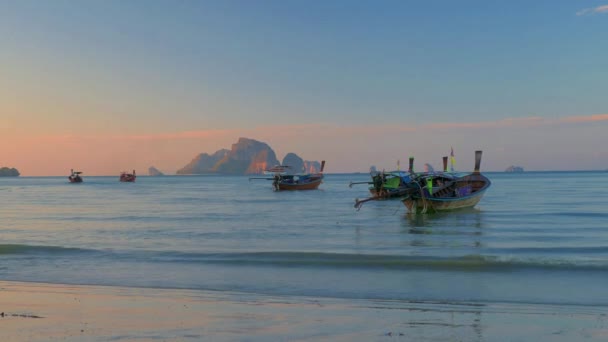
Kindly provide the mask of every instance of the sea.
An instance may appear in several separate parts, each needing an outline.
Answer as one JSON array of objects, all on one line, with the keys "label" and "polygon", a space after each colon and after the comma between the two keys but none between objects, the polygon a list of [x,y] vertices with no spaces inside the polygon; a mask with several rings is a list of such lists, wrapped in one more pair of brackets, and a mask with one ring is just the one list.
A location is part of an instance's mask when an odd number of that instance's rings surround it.
[{"label": "sea", "polygon": [[368,174],[328,174],[318,190],[274,192],[269,180],[251,180],[245,176],[138,176],[136,183],[120,183],[117,177],[85,176],[82,184],[70,184],[66,177],[36,177],[0,178],[0,280],[25,282],[200,290],[278,296],[289,298],[305,297],[440,303],[493,303],[566,306],[602,311],[608,307],[608,172],[564,172],[484,173],[493,183],[476,208],[446,213],[410,215],[399,200],[368,201],[358,210],[354,208],[355,200],[368,197],[367,184],[348,186],[352,182],[364,182],[370,179]]}]

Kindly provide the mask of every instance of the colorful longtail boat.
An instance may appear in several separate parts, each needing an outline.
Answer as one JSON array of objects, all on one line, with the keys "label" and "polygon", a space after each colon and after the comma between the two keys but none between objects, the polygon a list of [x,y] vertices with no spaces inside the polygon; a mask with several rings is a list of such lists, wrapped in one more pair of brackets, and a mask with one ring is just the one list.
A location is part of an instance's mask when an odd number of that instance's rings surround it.
[{"label": "colorful longtail boat", "polygon": [[[476,151],[475,158],[475,168],[473,172],[465,175],[460,175],[450,172],[428,172],[416,174],[412,173],[410,177],[410,182],[406,184],[401,191],[402,195],[402,201],[410,213],[422,213],[446,211],[474,207],[481,199],[486,191],[491,185],[491,181],[479,172],[481,160],[482,151]],[[372,197],[364,200],[356,200],[355,207],[360,208],[362,203],[379,198]],[[444,157],[444,170],[447,170],[447,157]]]}]

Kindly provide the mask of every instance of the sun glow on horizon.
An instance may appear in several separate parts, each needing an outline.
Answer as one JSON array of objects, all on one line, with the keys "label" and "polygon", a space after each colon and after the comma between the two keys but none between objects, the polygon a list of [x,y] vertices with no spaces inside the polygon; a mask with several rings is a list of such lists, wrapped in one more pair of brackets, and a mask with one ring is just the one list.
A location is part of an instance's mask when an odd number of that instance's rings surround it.
[{"label": "sun glow on horizon", "polygon": [[[537,117],[506,119],[498,121],[415,124],[377,125],[344,125],[318,124],[263,126],[247,129],[213,130],[194,130],[174,133],[119,135],[79,135],[10,136],[13,146],[3,145],[0,149],[3,163],[20,170],[23,176],[58,176],[66,174],[72,168],[80,169],[90,175],[114,175],[123,170],[138,169],[140,174],[146,174],[148,167],[153,166],[168,174],[173,173],[201,153],[211,154],[222,148],[228,148],[242,136],[268,143],[275,151],[279,159],[291,151],[308,160],[330,160],[328,172],[345,172],[364,171],[371,165],[385,165],[413,154],[424,160],[428,156],[441,154],[446,148],[443,144],[430,141],[425,137],[441,135],[444,141],[455,141],[461,148],[456,152],[462,154],[469,150],[486,149],[486,159],[497,159],[496,153],[500,156],[521,154],[525,159],[518,164],[526,164],[525,157],[532,161],[541,157],[508,147],[515,142],[501,139],[524,130],[539,138],[535,141],[525,140],[529,146],[539,146],[548,140],[559,140],[563,130],[555,127],[565,126],[566,131],[589,130],[589,123],[608,125],[608,114],[571,116],[549,120]],[[483,136],[489,132],[493,139],[481,146],[462,138],[468,136]],[[501,170],[503,165],[492,161],[484,163],[486,169]],[[427,160],[433,165],[438,157]]]}]

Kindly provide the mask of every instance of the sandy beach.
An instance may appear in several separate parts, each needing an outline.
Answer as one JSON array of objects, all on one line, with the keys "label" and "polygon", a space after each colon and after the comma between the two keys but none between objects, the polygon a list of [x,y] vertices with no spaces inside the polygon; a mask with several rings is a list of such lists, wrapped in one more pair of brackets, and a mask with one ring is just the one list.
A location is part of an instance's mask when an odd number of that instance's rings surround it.
[{"label": "sandy beach", "polygon": [[36,283],[0,282],[0,340],[5,341],[106,341],[110,340],[167,341],[201,340],[218,341],[435,341],[545,341],[608,340],[608,318],[604,307],[553,306],[502,304],[476,304],[418,303],[398,301],[378,301],[266,296],[205,291],[61,285]]}]

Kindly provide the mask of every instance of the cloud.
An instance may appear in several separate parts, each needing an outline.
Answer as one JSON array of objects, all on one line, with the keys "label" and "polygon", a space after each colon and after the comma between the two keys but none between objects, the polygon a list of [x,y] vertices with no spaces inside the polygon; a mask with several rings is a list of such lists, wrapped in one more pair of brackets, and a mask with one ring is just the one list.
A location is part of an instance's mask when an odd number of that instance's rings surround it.
[{"label": "cloud", "polygon": [[576,15],[579,16],[590,15],[597,14],[608,13],[608,5],[603,5],[592,8],[589,8],[583,9],[577,12]]},{"label": "cloud", "polygon": [[262,126],[243,129],[186,131],[169,133],[122,135],[53,135],[30,137],[29,140],[68,144],[97,141],[140,141],[144,142],[159,141],[211,141],[219,139],[227,141],[235,141],[240,137],[247,137],[265,139],[272,137],[283,138],[291,138],[295,136],[315,138],[315,137],[326,136],[330,137],[338,134],[351,136],[367,134],[371,135],[409,133],[437,130],[466,129],[513,127],[530,127],[545,126],[557,124],[572,124],[593,122],[608,121],[608,114],[594,114],[563,117],[551,119],[535,116],[527,117],[509,118],[493,121],[479,121],[445,122],[421,124],[411,124],[349,125],[338,126],[330,124],[307,124]]},{"label": "cloud", "polygon": [[540,117],[527,117],[523,118],[508,118],[497,121],[462,122],[434,123],[421,126],[419,128],[428,129],[447,129],[470,128],[478,128],[501,127],[509,127],[534,126],[542,124],[547,122],[546,120]]},{"label": "cloud", "polygon": [[576,116],[566,117],[558,120],[559,122],[568,123],[592,122],[604,121],[608,121],[608,114],[595,114],[597,115],[581,116]]}]

